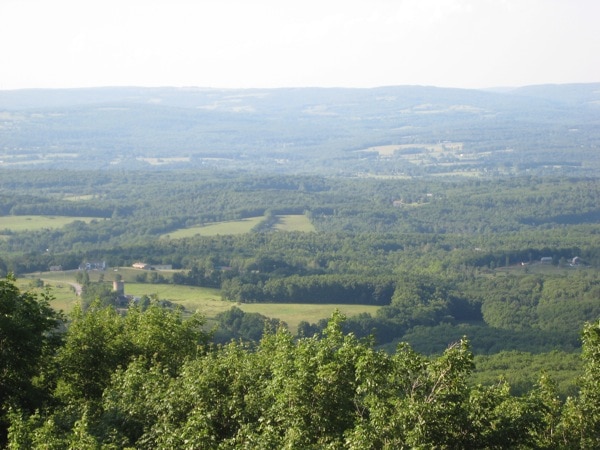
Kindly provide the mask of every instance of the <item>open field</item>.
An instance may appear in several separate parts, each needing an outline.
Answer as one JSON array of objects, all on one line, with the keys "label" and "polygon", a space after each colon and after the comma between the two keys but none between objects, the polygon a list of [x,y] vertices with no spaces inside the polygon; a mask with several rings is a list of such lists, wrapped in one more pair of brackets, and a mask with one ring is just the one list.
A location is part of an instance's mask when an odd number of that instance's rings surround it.
[{"label": "open field", "polygon": [[[280,319],[286,323],[292,333],[296,334],[298,324],[302,321],[314,323],[324,318],[329,318],[336,308],[347,316],[351,316],[366,312],[374,315],[379,307],[370,305],[303,304],[275,303],[235,303],[222,300],[218,289],[166,284],[157,284],[126,282],[125,287],[125,294],[134,296],[155,295],[160,299],[168,300],[181,305],[188,311],[199,311],[209,320],[214,319],[218,313],[225,312],[235,305],[246,312],[259,313],[267,317]],[[47,272],[31,275],[27,278],[19,279],[18,284],[20,288],[34,292],[43,292],[42,288],[32,288],[32,281],[39,277],[44,281],[46,286],[50,286],[52,295],[56,298],[50,304],[55,308],[68,312],[72,310],[78,299],[69,283],[75,282],[76,271],[68,272]],[[90,271],[90,280],[97,280],[101,274],[105,274],[105,282],[111,283],[113,278],[110,272]],[[120,269],[118,273],[127,274],[128,268]],[[144,272],[140,270],[135,272]]]},{"label": "open field", "polygon": [[183,306],[189,311],[199,311],[208,319],[212,319],[218,314],[226,311],[235,305],[246,312],[258,313],[271,318],[277,318],[287,323],[291,332],[296,333],[299,322],[306,321],[313,323],[321,319],[330,317],[336,308],[348,316],[352,316],[365,312],[373,314],[377,311],[378,307],[369,305],[302,304],[272,303],[236,303],[222,300],[219,289],[165,284],[125,283],[125,294],[137,296],[156,294],[161,299],[169,300]]},{"label": "open field", "polygon": [[68,195],[63,197],[64,200],[76,202],[81,201],[87,201],[92,200],[97,197],[96,196],[91,194],[80,195],[76,194],[71,194],[73,195]]},{"label": "open field", "polygon": [[[228,235],[242,234],[250,232],[254,226],[264,220],[264,216],[259,216],[235,221],[219,222],[176,230],[161,236],[163,238],[179,239],[199,235],[205,236]],[[277,215],[278,220],[274,228],[275,230],[288,231],[313,232],[315,229],[309,219],[304,215]]]},{"label": "open field", "polygon": [[306,215],[281,215],[277,217],[278,221],[274,228],[277,230],[286,231],[313,232],[315,231],[315,228]]},{"label": "open field", "polygon": [[409,144],[387,145],[376,146],[361,150],[357,152],[376,152],[380,157],[387,158],[394,156],[397,152],[401,153],[403,151],[410,150],[410,152],[401,156],[409,158],[410,160],[410,155],[424,153],[435,153],[439,154],[454,153],[462,151],[463,147],[463,143],[445,142],[446,143],[430,144]]},{"label": "open field", "polygon": [[15,232],[27,230],[34,230],[54,228],[60,228],[68,224],[78,220],[88,223],[94,220],[103,220],[92,217],[80,217],[58,216],[23,215],[23,216],[16,215],[14,216],[0,216],[0,229],[7,229]]},{"label": "open field", "polygon": [[164,238],[168,237],[173,239],[177,239],[195,236],[196,235],[209,236],[224,235],[243,234],[248,232],[265,217],[261,216],[234,221],[220,222],[205,225],[180,229],[160,236]]},{"label": "open field", "polygon": [[315,323],[324,318],[329,318],[336,309],[348,317],[357,315],[364,312],[374,315],[379,307],[370,305],[319,304],[307,304],[263,303],[251,303],[249,304],[236,304],[236,306],[246,312],[256,312],[268,317],[277,318],[285,322],[292,333],[296,335],[298,324],[302,321],[306,321],[310,323]]},{"label": "open field", "polygon": [[191,157],[166,157],[162,158],[152,157],[137,157],[136,159],[139,161],[143,161],[153,166],[157,166],[175,163],[189,162]]},{"label": "open field", "polygon": [[44,288],[33,287],[33,283],[34,279],[28,278],[21,278],[17,281],[17,285],[21,290],[40,294],[44,292],[46,287],[50,288],[50,295],[55,298],[49,303],[55,310],[61,310],[67,313],[71,311],[76,303],[79,301],[79,297],[75,294],[75,290],[68,282],[64,282],[59,280],[51,281],[44,280]]}]

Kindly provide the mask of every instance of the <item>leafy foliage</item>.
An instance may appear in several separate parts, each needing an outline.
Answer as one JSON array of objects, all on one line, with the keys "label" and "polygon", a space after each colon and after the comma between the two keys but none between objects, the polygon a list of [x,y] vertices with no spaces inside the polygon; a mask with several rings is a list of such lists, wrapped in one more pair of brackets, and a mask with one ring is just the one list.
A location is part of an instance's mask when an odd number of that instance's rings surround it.
[{"label": "leafy foliage", "polygon": [[[597,354],[600,347],[600,323],[586,325],[583,336],[585,373],[580,394],[560,402],[554,384],[542,375],[533,390],[522,396],[513,396],[507,383],[473,386],[468,382],[475,365],[467,340],[462,339],[434,359],[422,356],[403,343],[393,355],[375,349],[372,342],[341,331],[345,318],[336,312],[321,335],[295,340],[284,327],[266,334],[257,345],[236,341],[195,351],[199,335],[170,312],[151,308],[149,312],[131,311],[131,316],[118,318],[106,309],[90,308],[85,317],[77,317],[69,331],[60,361],[96,380],[94,396],[84,390],[56,391],[62,400],[34,413],[14,411],[10,413],[9,448],[249,448],[515,448],[596,448],[599,439]],[[83,339],[82,319],[86,326],[108,331],[92,352],[108,355],[128,354],[120,363],[105,357],[107,371],[89,371],[90,360],[72,358],[75,339]],[[158,331],[156,318],[167,319],[166,332]],[[127,349],[116,336],[134,339]],[[58,377],[74,386],[66,371]],[[117,324],[139,325],[118,331]],[[146,352],[151,348],[157,351],[152,356]],[[119,346],[127,351],[113,351]]]},{"label": "leafy foliage", "polygon": [[30,409],[42,406],[48,392],[44,391],[46,380],[39,376],[42,371],[48,368],[49,360],[60,342],[60,326],[64,317],[49,306],[50,294],[46,292],[40,296],[31,293],[21,292],[15,285],[15,279],[11,274],[0,281],[0,445],[5,441],[6,414],[9,407],[18,407]]}]

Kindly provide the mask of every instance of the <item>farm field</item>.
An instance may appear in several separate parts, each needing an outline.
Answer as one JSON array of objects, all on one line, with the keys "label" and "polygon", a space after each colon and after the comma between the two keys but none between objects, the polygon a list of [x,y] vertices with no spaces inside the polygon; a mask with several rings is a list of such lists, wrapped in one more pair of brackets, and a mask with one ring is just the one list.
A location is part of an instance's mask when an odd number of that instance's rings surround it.
[{"label": "farm field", "polygon": [[[155,295],[160,299],[168,300],[183,306],[188,312],[198,311],[204,315],[208,321],[215,318],[217,314],[224,312],[235,306],[249,313],[259,313],[267,317],[280,319],[287,324],[290,331],[295,335],[299,322],[304,321],[315,323],[324,318],[328,318],[337,309],[348,317],[364,313],[376,314],[378,306],[366,305],[265,303],[236,303],[222,300],[219,289],[167,284],[157,284],[126,282],[125,287],[125,294],[134,296]],[[71,311],[78,299],[69,283],[74,281],[76,271],[71,272],[47,272],[40,274],[46,285],[51,287],[51,292],[55,299],[50,304],[55,308],[67,312]],[[18,285],[24,289],[39,293],[44,290],[39,288],[32,288],[32,278],[21,278]],[[90,279],[96,281],[102,272],[89,271]],[[128,269],[118,269],[122,272]],[[111,277],[107,271],[107,278]]]},{"label": "farm field", "polygon": [[32,293],[40,294],[45,291],[46,287],[50,288],[50,293],[53,298],[49,304],[55,309],[67,313],[71,311],[79,299],[75,292],[75,289],[67,282],[59,280],[54,280],[50,281],[44,279],[44,287],[42,288],[34,287],[34,279],[28,278],[20,278],[17,282],[17,286],[23,291],[34,292]]},{"label": "farm field", "polygon": [[265,218],[260,216],[258,217],[248,218],[235,221],[218,222],[206,225],[192,227],[180,229],[163,235],[160,237],[165,238],[178,239],[192,237],[196,235],[209,236],[243,234],[248,232],[257,224]]},{"label": "farm field", "polygon": [[279,221],[275,224],[274,229],[282,231],[315,232],[315,228],[306,215],[281,215],[277,217]]},{"label": "farm field", "polygon": [[268,317],[280,319],[288,325],[288,329],[294,334],[296,334],[298,325],[302,320],[311,323],[315,323],[324,318],[329,318],[336,309],[348,317],[354,316],[363,313],[375,314],[379,307],[371,305],[320,304],[297,304],[275,303],[250,303],[235,305],[244,311],[250,313],[256,312]]},{"label": "farm field", "polygon": [[82,221],[88,223],[94,220],[100,220],[95,217],[81,217],[59,216],[24,215],[11,216],[0,216],[0,230],[9,230],[15,232],[28,230],[29,231],[54,228],[61,228],[66,225],[75,221]]},{"label": "farm field", "polygon": [[163,284],[126,283],[125,288],[125,293],[137,296],[155,294],[161,299],[166,299],[183,306],[189,311],[199,311],[208,319],[212,319],[218,314],[226,311],[235,306],[249,313],[258,313],[271,318],[277,318],[287,323],[291,332],[296,333],[298,324],[302,321],[314,323],[324,318],[329,318],[336,308],[348,317],[365,312],[373,314],[377,311],[378,307],[369,305],[305,304],[271,303],[237,303],[221,300],[219,289]]},{"label": "farm field", "polygon": [[[163,238],[179,239],[183,238],[192,237],[196,235],[206,236],[229,235],[243,234],[250,232],[252,228],[264,220],[264,216],[259,216],[235,221],[220,222],[199,226],[179,229],[161,236]],[[311,232],[316,230],[308,218],[304,215],[277,215],[277,222],[273,228],[280,231],[288,231]]]}]

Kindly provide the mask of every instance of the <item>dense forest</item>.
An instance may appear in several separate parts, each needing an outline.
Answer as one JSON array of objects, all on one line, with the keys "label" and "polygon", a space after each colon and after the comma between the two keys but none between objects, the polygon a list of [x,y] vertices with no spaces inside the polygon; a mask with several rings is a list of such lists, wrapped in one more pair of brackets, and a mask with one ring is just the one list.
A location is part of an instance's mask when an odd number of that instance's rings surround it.
[{"label": "dense forest", "polygon": [[64,317],[48,307],[48,298],[20,292],[9,278],[0,282],[0,305],[2,309],[0,381],[2,441],[10,448],[343,448],[597,448],[600,443],[600,359],[600,323],[586,324],[583,331],[583,373],[578,394],[560,402],[554,383],[542,374],[533,390],[522,396],[512,396],[506,381],[489,386],[468,383],[475,362],[467,340],[461,339],[436,358],[424,358],[405,344],[398,346],[394,355],[375,349],[371,340],[363,340],[342,332],[343,317],[335,313],[321,335],[296,339],[283,327],[268,329],[260,341],[254,345],[235,340],[220,346],[210,345],[210,336],[201,331],[201,316],[182,320],[181,310],[150,304],[144,309],[132,307],[122,316],[113,307],[92,303],[86,313],[76,308],[65,331],[60,327]]},{"label": "dense forest", "polygon": [[[532,86],[499,93],[402,86],[369,90],[259,90],[101,89],[0,92],[0,372],[0,440],[11,448],[596,448],[600,447],[599,372],[600,324],[600,182],[598,85]],[[275,315],[243,311],[252,305],[366,305],[371,311],[345,317],[341,314],[302,321],[292,330]],[[209,318],[202,311],[188,311],[166,294],[159,298],[151,289],[156,286],[211,289],[227,309]],[[82,290],[69,314],[51,308],[54,293],[42,279],[59,272]],[[134,263],[144,263],[133,279],[149,291],[137,298],[122,296],[113,286]],[[284,227],[293,218],[304,227]]]},{"label": "dense forest", "polygon": [[[174,273],[151,272],[139,275],[136,281],[219,288],[222,298],[235,304],[244,302],[368,304],[380,306],[377,313],[347,318],[342,327],[360,337],[374,336],[376,344],[393,350],[398,341],[408,342],[419,352],[436,355],[466,334],[476,355],[493,355],[499,352],[579,352],[579,333],[584,322],[600,317],[600,280],[597,268],[600,263],[600,186],[594,178],[519,177],[491,179],[380,179],[248,174],[233,172],[95,172],[39,171],[5,172],[0,182],[0,204],[5,217],[24,215],[89,217],[61,227],[2,231],[0,270],[21,274],[46,271],[54,265],[70,271],[89,261],[104,261],[108,267],[130,266],[137,261],[173,267]],[[263,220],[248,233],[172,238],[174,231],[209,223],[259,216]],[[256,340],[261,337],[263,318],[241,313],[241,319],[219,320],[221,343],[232,337]],[[271,225],[282,214],[302,215],[310,221],[315,232],[277,231]],[[84,306],[101,297],[106,305],[115,300],[108,274],[104,284],[84,283]],[[302,322],[298,331],[303,337],[321,333],[327,322],[325,316],[319,323]],[[573,382],[560,391],[562,396],[573,390]]]}]

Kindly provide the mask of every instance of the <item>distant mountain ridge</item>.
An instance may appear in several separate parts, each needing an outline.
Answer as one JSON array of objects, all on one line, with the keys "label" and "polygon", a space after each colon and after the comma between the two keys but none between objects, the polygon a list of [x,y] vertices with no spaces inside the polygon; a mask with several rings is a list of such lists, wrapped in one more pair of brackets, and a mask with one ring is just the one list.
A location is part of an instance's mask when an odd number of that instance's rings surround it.
[{"label": "distant mountain ridge", "polygon": [[[230,169],[255,169],[290,172],[309,172],[419,176],[429,174],[539,171],[593,174],[600,164],[597,151],[600,140],[600,83],[585,84],[525,86],[500,92],[420,86],[393,86],[367,89],[325,88],[238,89],[113,87],[70,89],[33,89],[0,91],[0,167],[20,168],[45,167],[87,168],[92,162],[98,168],[150,169],[207,166]],[[422,157],[407,157],[401,153],[411,145],[422,150]],[[458,144],[445,148],[433,146],[443,142]],[[387,145],[385,155],[377,149]]]},{"label": "distant mountain ridge", "polygon": [[445,88],[415,85],[387,86],[372,88],[283,88],[263,89],[259,88],[239,89],[231,89],[192,87],[137,87],[133,86],[56,89],[44,88],[34,89],[0,90],[0,109],[19,109],[76,106],[118,102],[142,102],[151,100],[156,97],[174,106],[192,106],[192,101],[211,99],[220,94],[231,95],[263,96],[268,95],[297,97],[294,93],[308,94],[309,98],[317,97],[332,100],[339,100],[340,95],[353,97],[363,100],[378,94],[391,92],[409,99],[416,99],[424,97],[431,97],[449,100],[458,96],[462,98],[476,98],[483,99],[489,94],[496,97],[513,95],[571,103],[587,104],[600,101],[600,83],[551,84],[491,89],[475,89]]}]

